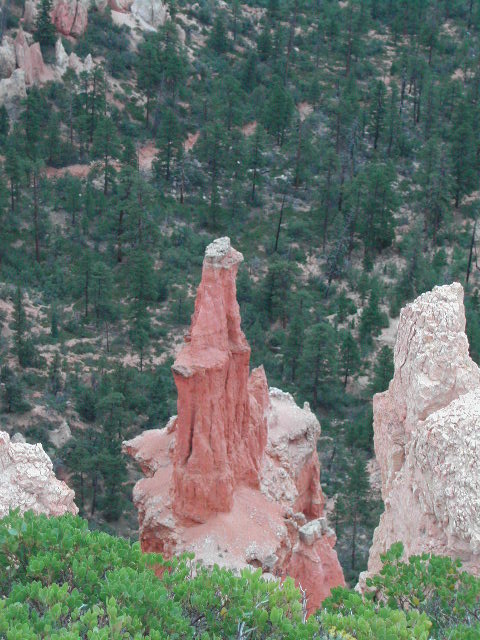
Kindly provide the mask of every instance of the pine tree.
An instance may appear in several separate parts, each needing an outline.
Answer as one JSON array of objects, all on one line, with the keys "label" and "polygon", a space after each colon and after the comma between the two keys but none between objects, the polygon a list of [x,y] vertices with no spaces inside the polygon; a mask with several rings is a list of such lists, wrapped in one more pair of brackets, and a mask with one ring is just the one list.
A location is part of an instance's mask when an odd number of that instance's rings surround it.
[{"label": "pine tree", "polygon": [[361,359],[357,343],[350,331],[345,330],[341,332],[340,354],[340,372],[342,376],[344,389],[347,387],[348,379],[357,373],[361,364]]},{"label": "pine tree", "polygon": [[27,411],[31,408],[24,396],[25,396],[25,391],[23,382],[20,377],[15,374],[9,367],[5,366],[1,368],[0,376],[0,380],[3,384],[3,404],[4,410],[8,413],[22,413]]},{"label": "pine tree", "polygon": [[6,140],[9,130],[9,117],[5,105],[1,105],[0,108],[0,145]]},{"label": "pine tree", "polygon": [[250,200],[253,205],[255,203],[257,191],[261,176],[260,169],[264,166],[265,162],[263,155],[264,151],[265,137],[264,131],[262,126],[258,124],[253,135],[251,136],[249,154],[249,168],[251,176],[251,185]]},{"label": "pine tree", "polygon": [[151,259],[144,251],[137,251],[132,258],[130,277],[130,338],[133,345],[138,352],[140,360],[139,368],[142,372],[145,354],[150,342],[151,320],[147,305],[153,296],[153,267]]},{"label": "pine tree", "polygon": [[378,284],[374,282],[371,289],[368,303],[361,315],[359,327],[359,334],[362,344],[371,345],[372,341],[372,336],[378,336],[380,333],[382,328],[388,325],[388,319],[384,313],[379,309],[380,293]]},{"label": "pine tree", "polygon": [[360,214],[358,221],[358,228],[364,244],[364,267],[370,270],[373,265],[373,258],[375,254],[390,246],[394,238],[395,220],[394,215],[398,201],[393,186],[396,175],[395,169],[391,163],[372,163],[366,169],[364,173],[360,178],[360,191],[361,195]]},{"label": "pine tree", "polygon": [[375,83],[374,91],[372,92],[371,109],[372,129],[374,150],[377,150],[380,137],[382,134],[386,108],[385,106],[386,94],[386,88],[384,83],[380,80]]},{"label": "pine tree", "polygon": [[162,175],[167,182],[171,180],[172,165],[175,159],[179,156],[182,145],[182,139],[180,122],[172,109],[167,108],[164,112],[162,118],[157,136],[157,145],[159,152],[154,163],[154,168],[158,175]]},{"label": "pine tree", "polygon": [[32,341],[27,334],[28,326],[26,313],[24,308],[23,297],[23,293],[20,287],[17,287],[14,299],[14,340],[15,350],[19,363],[21,367],[29,367],[34,365],[36,360],[36,352]]},{"label": "pine tree", "polygon": [[373,502],[370,497],[370,486],[365,464],[363,460],[357,457],[353,465],[348,468],[345,489],[342,493],[344,525],[349,528],[347,534],[350,539],[350,570],[354,573],[358,563],[358,555],[357,551],[358,543],[358,538],[361,532],[361,527],[369,524],[375,515]]},{"label": "pine tree", "polygon": [[115,172],[111,162],[120,155],[120,143],[117,132],[117,129],[111,117],[107,115],[100,117],[96,126],[93,138],[92,153],[94,157],[101,160],[102,171],[104,175],[104,184],[103,193],[105,197],[108,193],[109,189],[114,180]]},{"label": "pine tree", "polygon": [[120,443],[111,444],[103,450],[99,460],[101,472],[103,478],[105,490],[105,494],[102,500],[102,512],[107,522],[117,521],[122,514],[123,508],[122,483],[127,479],[127,469],[124,455],[122,453]]},{"label": "pine tree", "polygon": [[302,301],[301,299],[300,304],[295,305],[297,309],[289,325],[289,329],[287,339],[285,345],[285,352],[284,354],[288,372],[287,379],[291,382],[295,382],[297,378],[297,372],[302,351],[305,331],[305,321],[303,316]]},{"label": "pine tree", "polygon": [[224,17],[222,13],[219,13],[215,19],[214,22],[209,39],[209,46],[217,53],[222,54],[226,52],[229,48],[229,44],[226,25]]},{"label": "pine tree", "polygon": [[475,138],[473,130],[472,115],[472,110],[466,103],[462,101],[457,108],[452,125],[451,148],[450,152],[453,178],[453,193],[455,200],[455,208],[459,206],[462,197],[474,189],[478,183],[476,167],[476,157]]},{"label": "pine tree", "polygon": [[24,173],[24,164],[22,161],[22,154],[19,147],[20,135],[20,131],[16,130],[7,138],[6,144],[5,171],[9,181],[10,193],[10,210],[14,214],[20,202],[20,196],[21,192],[20,188],[22,177]]},{"label": "pine tree", "polygon": [[394,374],[394,367],[393,352],[391,348],[385,345],[381,348],[374,366],[374,376],[370,386],[370,393],[373,394],[382,392],[386,390]]},{"label": "pine tree", "polygon": [[279,146],[283,145],[286,131],[290,123],[293,112],[294,106],[293,98],[279,77],[275,77],[272,81],[272,86],[265,104],[262,117],[263,124],[268,132],[275,136]]},{"label": "pine tree", "polygon": [[62,390],[63,386],[63,381],[61,371],[61,361],[60,354],[56,351],[54,357],[52,360],[49,370],[48,374],[49,380],[49,386],[51,391],[55,396]]},{"label": "pine tree", "polygon": [[218,214],[220,207],[220,195],[218,190],[221,173],[224,165],[226,152],[226,138],[224,128],[218,118],[214,116],[214,121],[206,127],[204,134],[201,138],[198,149],[199,153],[207,164],[210,177],[210,204],[209,208],[210,216],[208,224],[212,229],[216,228],[218,220]]},{"label": "pine tree", "polygon": [[52,305],[51,309],[50,326],[50,336],[53,341],[57,341],[59,334],[59,329],[58,324],[59,320],[58,315],[58,311],[56,305]]},{"label": "pine tree", "polygon": [[331,406],[334,401],[336,391],[338,387],[338,366],[337,337],[334,329],[326,320],[312,326],[306,334],[300,364],[302,385],[305,390],[311,396],[313,408],[316,409],[320,406],[325,407]]},{"label": "pine tree", "polygon": [[41,46],[50,47],[54,47],[56,40],[56,30],[55,26],[52,22],[51,16],[52,10],[52,0],[41,0],[41,2],[36,23],[35,40],[39,42]]},{"label": "pine tree", "polygon": [[139,44],[136,64],[137,78],[137,86],[140,91],[144,92],[146,97],[145,108],[145,120],[148,128],[151,114],[155,96],[161,81],[162,73],[161,62],[159,58],[159,54],[158,45],[155,37],[150,34],[146,34],[143,41]]}]

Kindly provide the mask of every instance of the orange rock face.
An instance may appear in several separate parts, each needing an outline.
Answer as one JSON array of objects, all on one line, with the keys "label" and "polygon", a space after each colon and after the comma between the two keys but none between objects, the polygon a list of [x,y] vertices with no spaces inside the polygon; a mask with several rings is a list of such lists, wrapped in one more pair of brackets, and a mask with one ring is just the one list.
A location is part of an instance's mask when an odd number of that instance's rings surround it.
[{"label": "orange rock face", "polygon": [[268,403],[268,392],[265,376],[256,374],[257,394],[250,396],[248,388],[250,349],[240,326],[240,315],[236,295],[236,275],[242,255],[229,247],[231,243],[221,240],[209,246],[205,258],[201,283],[199,287],[190,331],[185,344],[173,367],[174,377],[178,392],[178,412],[174,458],[174,505],[178,514],[202,522],[217,511],[228,511],[232,508],[234,487],[243,481],[250,486],[258,486],[258,476],[267,433],[265,410]]},{"label": "orange rock face", "polygon": [[238,266],[244,257],[231,247],[229,238],[220,238],[207,248],[190,331],[172,369],[178,393],[178,415],[172,418],[165,429],[148,431],[124,444],[124,450],[138,461],[146,477],[136,484],[133,498],[139,513],[140,537],[143,550],[160,552],[168,557],[186,551],[193,551],[197,559],[207,565],[219,564],[236,570],[249,566],[262,568],[263,572],[280,579],[290,575],[307,591],[309,613],[314,611],[334,586],[344,584],[343,573],[334,550],[335,536],[322,515],[324,500],[319,481],[319,463],[316,446],[320,430],[318,421],[307,405],[301,410],[290,395],[268,387],[263,367],[249,372],[250,348],[241,329],[235,282]]}]

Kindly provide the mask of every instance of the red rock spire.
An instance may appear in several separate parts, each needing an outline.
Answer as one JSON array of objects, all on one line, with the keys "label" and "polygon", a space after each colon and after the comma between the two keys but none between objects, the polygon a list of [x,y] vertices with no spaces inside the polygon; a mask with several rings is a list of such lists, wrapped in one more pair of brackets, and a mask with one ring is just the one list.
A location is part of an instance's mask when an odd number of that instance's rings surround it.
[{"label": "red rock spire", "polygon": [[323,515],[324,500],[319,481],[319,461],[316,447],[321,425],[308,406],[298,407],[292,396],[277,389],[268,389],[263,366],[249,373],[250,349],[241,328],[235,281],[242,255],[231,247],[229,238],[220,238],[207,247],[190,331],[173,367],[173,373],[178,392],[178,416],[171,419],[165,429],[148,431],[124,444],[124,450],[137,460],[146,476],[136,484],[132,495],[139,514],[141,547],[145,551],[161,552],[167,558],[184,551],[193,552],[197,560],[208,566],[218,564],[238,571],[245,567],[261,567],[263,573],[280,580],[290,575],[307,591],[309,613],[313,612],[329,594],[331,587],[344,584],[343,573],[334,548],[335,536]]},{"label": "red rock spire", "polygon": [[[257,400],[250,396],[248,387],[250,348],[241,329],[239,308],[236,298],[236,275],[243,256],[232,248],[228,238],[220,238],[207,247],[203,267],[202,278],[198,291],[190,330],[185,343],[173,366],[173,372],[178,394],[177,436],[174,457],[174,482],[175,508],[178,513],[197,521],[203,521],[212,513],[231,510],[234,485],[240,481],[257,486],[261,458],[266,442],[267,427],[263,411],[252,411]],[[260,401],[268,405],[268,393],[265,379]]]}]

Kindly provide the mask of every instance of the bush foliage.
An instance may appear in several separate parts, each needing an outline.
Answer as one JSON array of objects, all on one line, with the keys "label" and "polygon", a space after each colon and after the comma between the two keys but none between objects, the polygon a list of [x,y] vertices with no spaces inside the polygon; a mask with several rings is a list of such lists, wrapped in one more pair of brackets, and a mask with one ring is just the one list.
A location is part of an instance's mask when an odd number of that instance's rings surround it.
[{"label": "bush foliage", "polygon": [[365,598],[347,589],[335,589],[322,610],[306,619],[301,593],[290,578],[281,583],[263,580],[260,571],[243,570],[239,576],[218,566],[208,569],[195,563],[189,554],[167,561],[157,554],[142,554],[139,544],[98,531],[89,531],[86,521],[69,514],[59,518],[13,512],[0,522],[0,638],[7,640],[75,640],[152,639],[199,638],[203,640],[246,638],[252,639],[401,640],[436,638],[477,639],[480,628],[475,617],[479,604],[480,580],[460,572],[460,564],[447,559],[425,556],[414,558],[407,563],[401,562],[402,546],[396,544],[385,557],[382,573],[368,583],[372,590]]}]

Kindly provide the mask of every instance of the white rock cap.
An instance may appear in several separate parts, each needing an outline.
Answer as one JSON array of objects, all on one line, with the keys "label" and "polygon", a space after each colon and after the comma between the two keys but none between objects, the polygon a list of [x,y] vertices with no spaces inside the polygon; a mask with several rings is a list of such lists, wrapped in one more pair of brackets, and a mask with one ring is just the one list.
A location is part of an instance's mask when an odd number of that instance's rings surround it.
[{"label": "white rock cap", "polygon": [[207,264],[211,266],[223,268],[228,268],[243,261],[243,255],[231,247],[231,242],[229,237],[222,237],[215,240],[206,247],[204,261]]}]

